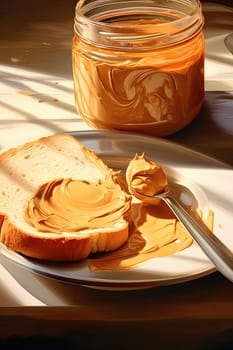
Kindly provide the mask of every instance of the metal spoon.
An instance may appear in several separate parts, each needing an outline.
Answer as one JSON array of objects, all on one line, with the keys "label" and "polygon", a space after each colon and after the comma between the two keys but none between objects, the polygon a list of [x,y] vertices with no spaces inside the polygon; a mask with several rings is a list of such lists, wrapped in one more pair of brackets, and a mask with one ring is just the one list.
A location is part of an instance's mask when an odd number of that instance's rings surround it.
[{"label": "metal spoon", "polygon": [[199,244],[200,247],[209,258],[215,266],[217,270],[223,274],[227,279],[233,282],[233,253],[225,246],[223,242],[218,239],[214,234],[208,235],[207,233],[192,217],[177,200],[170,195],[168,191],[151,196],[146,195],[138,192],[131,186],[130,191],[134,196],[144,202],[152,204],[158,204],[159,201],[162,200],[167,204],[176,216],[177,218],[184,226],[191,235],[195,241]]}]

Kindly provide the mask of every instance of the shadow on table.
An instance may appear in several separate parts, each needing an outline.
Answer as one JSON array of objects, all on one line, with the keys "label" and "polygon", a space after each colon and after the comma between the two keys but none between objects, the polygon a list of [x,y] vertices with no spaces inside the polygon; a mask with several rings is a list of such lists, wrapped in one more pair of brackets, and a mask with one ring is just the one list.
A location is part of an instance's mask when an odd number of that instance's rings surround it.
[{"label": "shadow on table", "polygon": [[205,100],[202,108],[197,118],[188,126],[176,134],[167,137],[167,139],[178,142],[195,150],[200,151],[233,165],[233,116],[232,112],[233,108],[233,92],[226,92],[208,91],[205,95]]}]

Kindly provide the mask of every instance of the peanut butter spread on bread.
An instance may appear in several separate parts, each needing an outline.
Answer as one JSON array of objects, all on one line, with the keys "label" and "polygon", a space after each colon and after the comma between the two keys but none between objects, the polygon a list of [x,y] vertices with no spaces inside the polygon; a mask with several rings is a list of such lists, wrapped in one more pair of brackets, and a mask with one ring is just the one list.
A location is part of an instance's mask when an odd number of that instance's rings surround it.
[{"label": "peanut butter spread on bread", "polygon": [[87,181],[75,180],[68,178],[62,179],[54,180],[42,185],[30,201],[25,211],[25,217],[27,221],[39,231],[44,232],[76,232],[83,230],[109,227],[116,224],[122,217],[125,217],[130,208],[130,197],[116,184],[110,178],[99,182],[91,183]]}]

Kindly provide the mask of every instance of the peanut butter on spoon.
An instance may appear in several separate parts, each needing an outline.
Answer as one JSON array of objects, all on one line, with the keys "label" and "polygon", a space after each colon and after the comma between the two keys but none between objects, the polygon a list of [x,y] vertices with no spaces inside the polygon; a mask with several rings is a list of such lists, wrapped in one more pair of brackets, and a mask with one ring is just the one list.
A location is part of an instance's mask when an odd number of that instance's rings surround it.
[{"label": "peanut butter on spoon", "polygon": [[147,196],[152,196],[159,193],[166,191],[168,187],[167,177],[165,172],[162,167],[158,164],[146,158],[144,154],[140,155],[136,155],[129,164],[126,173],[126,179],[128,184],[129,190],[132,194],[137,193],[141,193]]}]

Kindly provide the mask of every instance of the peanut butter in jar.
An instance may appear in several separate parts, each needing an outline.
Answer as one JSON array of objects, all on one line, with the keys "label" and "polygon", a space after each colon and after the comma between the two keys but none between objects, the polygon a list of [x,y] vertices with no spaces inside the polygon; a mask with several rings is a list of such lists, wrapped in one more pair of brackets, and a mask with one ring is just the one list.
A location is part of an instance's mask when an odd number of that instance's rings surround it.
[{"label": "peanut butter in jar", "polygon": [[202,31],[203,19],[199,0],[170,0],[120,1],[99,0],[95,1],[79,1],[76,6],[75,29],[72,48],[75,101],[78,114],[92,127],[98,129],[123,130],[144,133],[159,136],[166,136],[180,130],[192,121],[197,115],[202,105],[204,97],[204,39]]}]

